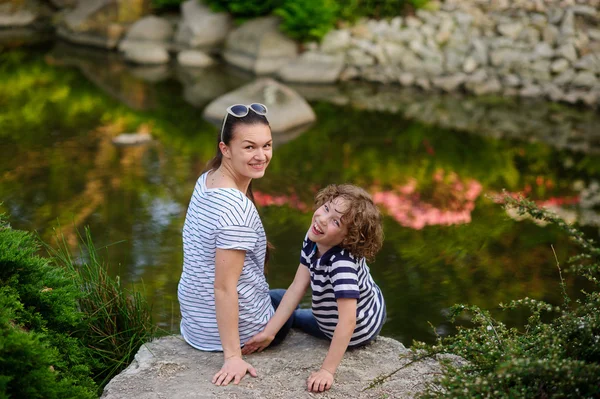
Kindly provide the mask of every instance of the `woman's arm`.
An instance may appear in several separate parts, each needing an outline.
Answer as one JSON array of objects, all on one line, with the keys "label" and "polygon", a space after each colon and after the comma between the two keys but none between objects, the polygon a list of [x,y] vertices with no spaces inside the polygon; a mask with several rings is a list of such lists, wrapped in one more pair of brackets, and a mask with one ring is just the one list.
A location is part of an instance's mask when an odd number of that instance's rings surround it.
[{"label": "woman's arm", "polygon": [[233,380],[235,385],[249,372],[252,376],[256,376],[256,370],[242,359],[238,326],[239,310],[237,286],[244,264],[246,252],[242,250],[224,250],[217,247],[215,261],[215,275],[214,288],[216,315],[217,323],[224,354],[224,363],[220,371],[213,377],[212,382],[218,385],[226,385]]},{"label": "woman's arm", "polygon": [[245,344],[242,350],[242,354],[248,354],[265,349],[273,340],[277,333],[290,317],[300,302],[306,291],[310,283],[310,272],[306,266],[300,264],[293,281],[283,297],[274,315],[267,324],[264,330],[253,337]]},{"label": "woman's arm", "polygon": [[357,299],[353,298],[342,298],[337,299],[338,313],[338,323],[335,329],[328,353],[324,361],[320,370],[311,374],[307,381],[308,391],[321,392],[328,389],[332,386],[335,372],[341,361],[356,327],[356,317]]}]

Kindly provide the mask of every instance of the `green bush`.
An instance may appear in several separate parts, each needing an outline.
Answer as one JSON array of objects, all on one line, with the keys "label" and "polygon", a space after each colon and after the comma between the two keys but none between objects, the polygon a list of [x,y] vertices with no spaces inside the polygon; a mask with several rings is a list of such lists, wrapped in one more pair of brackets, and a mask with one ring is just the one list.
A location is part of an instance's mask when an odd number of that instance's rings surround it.
[{"label": "green bush", "polygon": [[341,12],[340,17],[345,20],[353,21],[360,17],[375,18],[390,18],[406,14],[409,10],[423,7],[427,4],[428,0],[340,0],[339,3]]},{"label": "green bush", "polygon": [[600,293],[598,289],[600,265],[600,250],[593,241],[585,238],[583,234],[548,211],[539,209],[534,203],[523,199],[514,199],[506,195],[502,198],[507,207],[516,208],[520,213],[555,224],[580,246],[583,254],[570,258],[571,270],[589,280],[594,289],[583,293],[583,298],[574,303],[568,296],[557,259],[558,272],[564,303],[558,306],[527,298],[513,301],[506,305],[500,304],[501,309],[512,310],[525,307],[531,315],[523,329],[510,328],[493,318],[489,312],[474,306],[455,305],[452,309],[451,321],[455,321],[460,317],[468,316],[473,327],[459,327],[456,335],[438,339],[435,345],[417,343],[413,344],[412,362],[442,354],[451,354],[461,356],[467,362],[457,362],[442,358],[443,374],[421,397],[429,398],[600,398]]},{"label": "green bush", "polygon": [[307,0],[263,0],[259,1],[245,0],[202,0],[215,11],[225,11],[230,13],[240,22],[250,18],[268,15],[273,13],[282,17],[282,31],[292,38],[300,41],[319,40],[330,30],[334,28],[337,21],[342,20],[354,21],[360,17],[377,18],[383,18],[392,17],[404,14],[408,9],[424,7],[428,0],[325,0],[321,1]]},{"label": "green bush", "polygon": [[0,215],[0,398],[96,398],[108,380],[127,366],[141,345],[153,337],[156,329],[152,321],[150,307],[139,292],[130,292],[121,286],[119,279],[110,278],[94,247],[88,229],[80,253],[86,253],[86,262],[74,261],[63,241],[59,249],[51,249],[52,258],[42,258],[36,254],[40,248],[38,240],[29,233],[11,229],[4,215]]},{"label": "green bush", "polygon": [[0,215],[0,398],[63,398],[67,397],[86,398],[96,397],[97,385],[93,382],[91,369],[94,365],[90,349],[79,339],[85,331],[84,315],[78,310],[78,303],[81,293],[73,282],[73,275],[52,265],[49,260],[36,255],[40,245],[30,233],[12,230],[3,215]]},{"label": "green bush", "polygon": [[228,12],[237,18],[246,19],[268,15],[274,11],[278,7],[283,4],[284,0],[262,0],[258,1],[248,0],[203,0],[204,3],[210,6],[213,11],[224,11]]},{"label": "green bush", "polygon": [[151,2],[152,8],[161,10],[162,9],[178,9],[180,6],[185,0],[151,0]]},{"label": "green bush", "polygon": [[281,30],[293,39],[304,41],[309,40],[320,40],[329,30],[333,29],[339,14],[339,9],[336,0],[324,0],[317,2],[310,0],[288,0],[280,7],[273,12],[282,17]]}]

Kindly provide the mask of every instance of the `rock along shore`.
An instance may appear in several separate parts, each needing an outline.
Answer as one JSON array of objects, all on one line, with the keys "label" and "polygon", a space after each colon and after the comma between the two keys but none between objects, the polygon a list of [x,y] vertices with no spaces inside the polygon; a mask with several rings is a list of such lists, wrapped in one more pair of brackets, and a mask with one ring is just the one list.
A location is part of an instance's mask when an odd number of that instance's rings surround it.
[{"label": "rock along shore", "polygon": [[[338,81],[359,80],[416,87],[424,91],[465,92],[482,95],[518,96],[528,98],[545,98],[550,100],[596,107],[600,105],[600,0],[431,0],[427,9],[418,10],[415,15],[384,20],[361,20],[354,24],[329,32],[321,43],[306,43],[301,54],[298,44],[281,34],[277,17],[257,17],[236,28],[228,14],[214,12],[197,0],[187,0],[182,5],[180,14],[167,17],[145,16],[148,10],[133,11],[117,0],[74,0],[55,6],[64,8],[57,19],[57,33],[63,39],[81,44],[119,50],[129,63],[147,65],[162,65],[175,58],[180,65],[191,68],[203,68],[213,63],[212,55],[219,55],[228,63],[258,75],[271,74],[288,83],[330,84]],[[0,11],[0,28],[23,26],[36,21],[40,7],[4,7]],[[42,0],[28,0],[25,5]]]},{"label": "rock along shore", "polygon": [[137,398],[142,399],[179,398],[308,398],[319,397],[324,399],[343,398],[410,398],[424,389],[426,385],[441,368],[436,360],[428,360],[413,364],[399,371],[377,387],[365,390],[376,377],[393,372],[410,361],[400,357],[409,352],[401,343],[390,338],[380,337],[373,343],[363,348],[347,352],[337,372],[334,387],[326,393],[312,394],[306,390],[306,380],[311,371],[318,370],[328,348],[328,343],[293,330],[282,345],[245,357],[257,370],[259,376],[255,379],[247,375],[240,384],[223,387],[216,387],[209,381],[222,364],[222,352],[201,352],[189,346],[180,336],[170,336],[148,343],[139,350],[133,363],[106,386],[101,399]]}]

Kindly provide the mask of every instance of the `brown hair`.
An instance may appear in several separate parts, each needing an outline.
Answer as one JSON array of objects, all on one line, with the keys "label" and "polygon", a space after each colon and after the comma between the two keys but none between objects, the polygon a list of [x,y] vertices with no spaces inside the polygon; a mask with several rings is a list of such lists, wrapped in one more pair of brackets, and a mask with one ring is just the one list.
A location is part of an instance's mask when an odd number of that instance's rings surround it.
[{"label": "brown hair", "polygon": [[[241,117],[237,117],[226,114],[225,113],[222,131],[219,131],[217,138],[216,154],[207,164],[203,172],[214,171],[218,169],[221,165],[223,157],[219,144],[222,140],[228,146],[233,138],[238,126],[243,125],[251,125],[262,124],[270,127],[268,120],[264,115],[260,115],[250,110],[247,116]],[[275,248],[271,243],[267,241],[267,245],[265,257],[265,275],[267,270],[267,265],[270,258],[270,252]],[[252,185],[252,181],[251,181],[245,194],[252,202],[256,206],[253,193]]]},{"label": "brown hair", "polygon": [[377,252],[381,249],[384,237],[383,233],[382,218],[378,208],[374,203],[370,195],[363,188],[348,184],[342,184],[340,185],[332,184],[319,191],[315,198],[315,204],[317,208],[331,201],[337,197],[345,198],[349,203],[349,207],[343,215],[341,221],[347,226],[348,232],[340,246],[348,250],[355,256],[360,258],[364,257],[368,260],[373,260]]}]

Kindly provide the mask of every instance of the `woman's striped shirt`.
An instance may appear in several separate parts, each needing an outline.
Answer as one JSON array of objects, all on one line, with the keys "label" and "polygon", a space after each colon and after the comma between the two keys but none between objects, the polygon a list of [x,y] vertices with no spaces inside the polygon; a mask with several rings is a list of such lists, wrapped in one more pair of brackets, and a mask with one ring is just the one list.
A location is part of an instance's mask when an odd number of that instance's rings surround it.
[{"label": "woman's striped shirt", "polygon": [[239,309],[239,327],[240,345],[262,330],[274,313],[269,294],[269,288],[264,275],[264,266],[267,242],[263,226],[255,206],[241,191],[231,188],[218,188],[210,189],[206,187],[207,172],[197,182],[188,209],[183,229],[183,270],[178,288],[178,296],[182,318],[180,327],[182,335],[189,344],[198,349],[210,351],[221,351],[222,347],[216,319],[214,289],[216,248],[246,251],[245,262],[237,285]]},{"label": "woman's striped shirt", "polygon": [[357,298],[356,326],[348,346],[355,346],[366,342],[379,332],[385,320],[385,303],[380,289],[372,279],[369,268],[364,258],[358,259],[346,250],[337,246],[332,248],[320,257],[317,256],[316,244],[309,239],[307,235],[303,243],[300,262],[309,268],[311,278],[312,298],[312,311],[322,332],[331,339],[338,322],[338,315],[337,298]]}]

